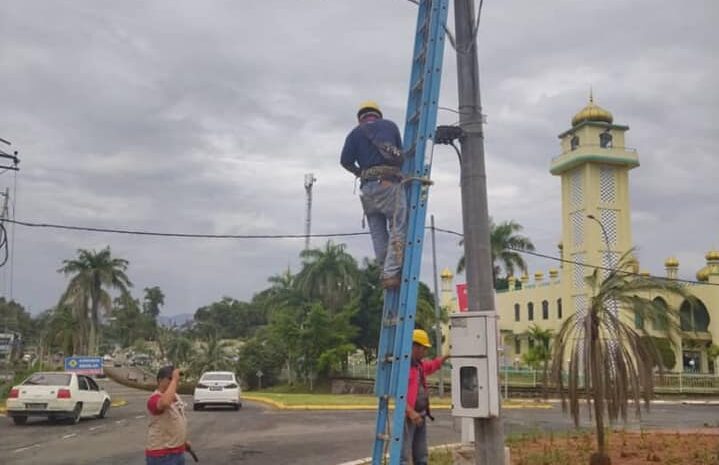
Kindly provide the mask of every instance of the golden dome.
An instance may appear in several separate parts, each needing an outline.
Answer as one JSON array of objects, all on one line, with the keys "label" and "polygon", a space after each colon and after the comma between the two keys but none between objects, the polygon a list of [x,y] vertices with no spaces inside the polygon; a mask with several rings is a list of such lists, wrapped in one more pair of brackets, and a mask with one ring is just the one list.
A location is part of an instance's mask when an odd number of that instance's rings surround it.
[{"label": "golden dome", "polygon": [[449,279],[453,278],[453,274],[449,268],[445,268],[441,273],[440,277],[443,279]]},{"label": "golden dome", "polygon": [[710,266],[706,266],[697,271],[696,276],[696,280],[704,282],[708,281],[710,273]]},{"label": "golden dome", "polygon": [[529,277],[527,273],[525,272],[521,277],[521,281],[524,282],[528,281],[529,279]]},{"label": "golden dome", "polygon": [[609,123],[613,123],[613,115],[609,111],[602,108],[595,104],[594,105],[592,93],[590,93],[589,103],[572,118],[572,126],[575,126],[585,121],[596,121]]},{"label": "golden dome", "polygon": [[511,275],[507,277],[508,281],[516,281],[516,277],[513,275]]},{"label": "golden dome", "polygon": [[549,270],[549,276],[552,278],[557,278],[559,273],[558,270],[553,268]]},{"label": "golden dome", "polygon": [[650,272],[646,270],[642,270],[639,274],[642,276],[648,277],[651,276]]},{"label": "golden dome", "polygon": [[705,257],[707,261],[719,261],[719,250],[712,250],[708,252],[707,253]]},{"label": "golden dome", "polygon": [[537,272],[535,272],[534,275],[535,280],[539,280],[543,279],[544,275],[543,272],[539,271]]},{"label": "golden dome", "polygon": [[675,268],[679,266],[679,262],[677,258],[673,257],[670,257],[666,259],[664,264],[666,268]]}]

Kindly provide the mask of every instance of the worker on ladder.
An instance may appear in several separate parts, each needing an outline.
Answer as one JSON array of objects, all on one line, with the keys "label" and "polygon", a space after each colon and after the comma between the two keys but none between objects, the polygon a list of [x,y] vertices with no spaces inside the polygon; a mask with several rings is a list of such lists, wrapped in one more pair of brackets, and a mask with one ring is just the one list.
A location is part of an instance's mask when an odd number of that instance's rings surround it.
[{"label": "worker on ladder", "polygon": [[431,414],[429,402],[429,391],[427,385],[426,377],[440,369],[445,361],[449,358],[449,354],[429,360],[424,360],[427,350],[432,347],[427,332],[421,329],[414,329],[412,340],[412,355],[407,394],[406,418],[403,439],[403,444],[400,465],[428,465],[428,453],[426,423],[426,418],[434,419]]},{"label": "worker on ladder", "polygon": [[358,124],[347,136],[341,155],[340,163],[348,171],[360,178],[361,202],[369,227],[377,263],[382,268],[381,281],[383,288],[388,289],[399,287],[400,282],[407,224],[407,205],[401,170],[404,157],[401,149],[402,143],[399,129],[394,122],[384,119],[378,104],[373,101],[366,101],[361,104],[357,114]]}]

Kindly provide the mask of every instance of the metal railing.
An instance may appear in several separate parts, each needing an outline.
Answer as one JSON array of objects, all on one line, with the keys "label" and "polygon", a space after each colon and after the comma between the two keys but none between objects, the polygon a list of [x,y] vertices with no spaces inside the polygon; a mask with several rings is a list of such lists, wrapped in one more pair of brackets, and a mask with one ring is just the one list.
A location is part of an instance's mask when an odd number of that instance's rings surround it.
[{"label": "metal railing", "polygon": [[[680,394],[719,394],[719,375],[713,374],[681,373],[654,374],[655,393]],[[499,378],[503,392],[508,388],[542,388],[543,371],[510,367],[500,367]],[[352,378],[367,379],[373,379],[376,372],[374,364],[367,365],[363,363],[351,365],[345,372],[338,375]],[[443,366],[442,371],[444,381],[448,386],[451,381],[451,370],[450,366]],[[440,373],[435,373],[428,377],[429,382],[438,381]]]}]

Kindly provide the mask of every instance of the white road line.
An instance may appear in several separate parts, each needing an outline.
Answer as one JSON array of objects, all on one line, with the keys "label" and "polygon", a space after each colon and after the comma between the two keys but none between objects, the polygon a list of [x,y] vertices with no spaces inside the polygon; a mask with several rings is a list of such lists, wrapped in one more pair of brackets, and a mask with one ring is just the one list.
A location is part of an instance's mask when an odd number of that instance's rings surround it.
[{"label": "white road line", "polygon": [[138,415],[134,417],[137,419],[143,418],[146,416],[144,415]]},{"label": "white road line", "polygon": [[122,420],[116,420],[115,423],[118,424],[124,423],[127,420],[123,419],[120,419]]},{"label": "white road line", "polygon": [[93,431],[104,428],[105,425],[99,425],[101,426],[96,426],[89,428],[89,431]]},{"label": "white road line", "polygon": [[35,444],[30,446],[20,448],[13,451],[13,453],[19,453],[33,448],[40,447],[40,445],[39,444]]},{"label": "white road line", "polygon": [[77,434],[75,433],[69,433],[71,434],[67,434],[63,436],[62,435],[62,439],[67,439],[72,438],[77,436]]}]

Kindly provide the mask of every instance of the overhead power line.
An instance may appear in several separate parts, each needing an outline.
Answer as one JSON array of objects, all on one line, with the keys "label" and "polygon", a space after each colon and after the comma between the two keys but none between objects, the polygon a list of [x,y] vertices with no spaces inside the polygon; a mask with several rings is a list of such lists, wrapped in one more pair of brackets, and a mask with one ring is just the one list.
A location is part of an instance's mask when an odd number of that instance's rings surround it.
[{"label": "overhead power line", "polygon": [[[182,238],[227,239],[307,239],[307,234],[217,234],[162,232],[143,230],[137,230],[93,227],[24,221],[13,219],[0,219],[0,224],[7,223],[33,228],[66,230],[84,232],[90,232],[153,237]],[[562,263],[572,264],[589,268],[611,272],[616,271],[627,275],[646,276],[642,274],[578,261],[571,260],[521,248],[509,247],[507,248],[516,252]],[[324,238],[364,236],[369,235],[368,231],[356,232],[323,233],[311,234],[309,237]],[[678,278],[669,278],[664,276],[648,275],[653,278],[690,284],[702,285],[719,286],[719,284]],[[435,227],[435,231],[462,238],[463,234],[453,230]],[[429,225],[424,229],[432,229]]]}]

